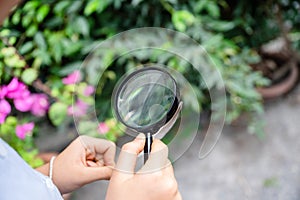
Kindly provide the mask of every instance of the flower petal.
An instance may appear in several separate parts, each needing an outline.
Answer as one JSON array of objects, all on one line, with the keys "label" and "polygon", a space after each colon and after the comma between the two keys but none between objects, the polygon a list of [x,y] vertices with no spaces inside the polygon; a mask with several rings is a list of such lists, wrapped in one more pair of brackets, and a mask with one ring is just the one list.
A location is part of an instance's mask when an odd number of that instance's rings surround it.
[{"label": "flower petal", "polygon": [[11,81],[7,86],[7,90],[10,91],[12,91],[16,90],[19,84],[18,78],[14,77]]},{"label": "flower petal", "polygon": [[98,126],[98,130],[100,133],[101,134],[106,134],[109,130],[110,129],[105,122],[100,122]]},{"label": "flower petal", "polygon": [[33,98],[30,96],[26,98],[20,98],[14,99],[14,104],[17,110],[21,111],[22,112],[27,112],[31,110],[33,103]]},{"label": "flower petal", "polygon": [[84,90],[83,95],[88,96],[92,95],[93,94],[95,90],[94,86],[88,85]]},{"label": "flower petal", "polygon": [[49,107],[48,97],[46,95],[42,94],[34,94],[33,96],[32,94],[33,103],[31,109],[31,113],[36,116],[44,116],[46,113]]},{"label": "flower petal", "polygon": [[7,92],[7,87],[5,86],[1,86],[0,89],[0,99],[2,99],[6,96]]},{"label": "flower petal", "polygon": [[16,133],[17,137],[21,139],[22,140],[24,140],[26,136],[32,134],[32,131],[34,127],[34,123],[32,122],[28,123],[26,123],[22,125],[17,125],[16,128]]},{"label": "flower petal", "polygon": [[6,114],[6,115],[10,113],[11,111],[11,107],[9,103],[4,99],[0,100],[0,113]]},{"label": "flower petal", "polygon": [[74,71],[74,72],[70,74],[66,77],[62,79],[62,82],[67,85],[72,84],[73,84],[77,83],[81,81],[81,74],[79,70],[78,70]]}]

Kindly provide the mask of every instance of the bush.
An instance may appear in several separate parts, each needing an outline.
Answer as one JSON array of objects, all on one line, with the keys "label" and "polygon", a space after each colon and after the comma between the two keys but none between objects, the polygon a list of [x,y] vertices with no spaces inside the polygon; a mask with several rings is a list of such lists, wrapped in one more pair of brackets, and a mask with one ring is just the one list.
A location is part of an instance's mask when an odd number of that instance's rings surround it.
[{"label": "bush", "polygon": [[[256,15],[251,15],[250,11],[243,16],[239,16],[244,10],[246,1],[231,5],[225,1],[207,0],[197,1],[155,0],[150,2],[141,0],[128,1],[112,0],[99,1],[95,0],[74,1],[70,0],[56,0],[42,1],[30,0],[23,2],[5,22],[0,32],[1,41],[0,48],[0,79],[2,87],[9,85],[13,80],[24,86],[29,95],[42,95],[47,104],[42,113],[35,118],[33,108],[19,109],[13,99],[1,97],[1,101],[13,106],[12,111],[5,114],[11,116],[3,120],[1,127],[1,135],[20,152],[23,147],[19,149],[19,143],[26,145],[32,142],[31,134],[34,129],[25,132],[29,136],[20,142],[14,134],[17,124],[28,123],[35,120],[37,126],[47,115],[53,125],[58,126],[66,122],[67,115],[82,111],[89,105],[96,103],[96,110],[102,110],[98,115],[100,121],[105,121],[110,127],[110,132],[105,136],[114,140],[121,134],[114,129],[116,123],[109,108],[113,85],[121,75],[139,65],[150,61],[167,65],[183,74],[197,90],[198,101],[202,109],[210,109],[210,100],[208,93],[209,87],[216,87],[217,83],[210,77],[213,83],[209,86],[204,85],[200,75],[195,76],[194,70],[188,62],[182,62],[173,55],[163,55],[155,53],[148,55],[136,52],[132,54],[130,59],[117,59],[120,55],[118,49],[109,49],[101,54],[91,56],[90,60],[95,59],[89,68],[81,73],[76,71],[92,49],[100,42],[116,34],[129,29],[141,27],[164,27],[185,33],[201,44],[205,48],[216,67],[220,72],[226,86],[228,107],[226,120],[229,124],[245,112],[250,113],[249,131],[261,134],[262,130],[261,122],[255,117],[263,112],[262,100],[255,88],[269,83],[259,72],[252,71],[248,64],[257,63],[260,59],[252,45],[258,40],[256,36],[248,40],[249,33],[247,29],[253,29],[261,21],[255,19]],[[105,71],[95,92],[96,96],[101,94],[101,101],[94,102],[91,91],[97,80],[95,71],[109,63],[113,63]],[[91,132],[94,136],[99,135],[95,127],[91,126],[88,121],[84,121],[79,127],[80,131]],[[80,109],[71,111],[72,95],[76,95],[75,104]],[[184,51],[192,58],[197,58],[187,45]],[[150,41],[156,39],[157,35],[148,35],[146,39]],[[78,82],[78,90],[73,90],[75,82]],[[238,36],[235,31],[245,31],[242,35]],[[77,80],[78,76],[82,76],[82,81]],[[230,17],[225,16],[230,9]],[[30,145],[24,149],[33,149]],[[127,41],[131,38],[122,38]]]}]

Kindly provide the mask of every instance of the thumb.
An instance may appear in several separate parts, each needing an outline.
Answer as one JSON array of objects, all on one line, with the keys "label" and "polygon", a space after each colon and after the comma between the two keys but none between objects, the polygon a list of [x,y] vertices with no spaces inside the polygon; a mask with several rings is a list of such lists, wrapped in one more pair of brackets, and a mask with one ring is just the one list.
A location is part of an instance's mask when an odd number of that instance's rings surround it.
[{"label": "thumb", "polygon": [[169,165],[168,160],[168,148],[162,141],[155,139],[152,144],[152,149],[149,158],[143,167],[140,169],[138,173],[149,173],[161,170]]}]

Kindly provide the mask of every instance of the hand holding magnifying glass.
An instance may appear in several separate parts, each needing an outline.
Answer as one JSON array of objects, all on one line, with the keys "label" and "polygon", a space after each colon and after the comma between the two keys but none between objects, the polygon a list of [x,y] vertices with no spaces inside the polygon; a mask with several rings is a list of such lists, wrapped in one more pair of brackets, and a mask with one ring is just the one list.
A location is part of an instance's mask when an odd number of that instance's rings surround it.
[{"label": "hand holding magnifying glass", "polygon": [[169,131],[176,121],[182,107],[182,102],[180,102],[180,94],[175,80],[165,69],[154,67],[145,67],[126,76],[119,82],[113,93],[113,102],[115,114],[119,121],[123,123],[127,128],[136,133],[144,133],[146,136],[146,141],[144,151],[144,162],[146,162],[150,153],[153,136],[156,135],[162,137]]}]

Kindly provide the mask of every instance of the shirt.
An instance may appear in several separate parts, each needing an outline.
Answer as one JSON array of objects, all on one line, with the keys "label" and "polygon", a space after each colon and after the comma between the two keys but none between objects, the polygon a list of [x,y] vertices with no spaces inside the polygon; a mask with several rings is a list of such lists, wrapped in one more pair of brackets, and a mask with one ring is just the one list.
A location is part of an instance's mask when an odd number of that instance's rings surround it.
[{"label": "shirt", "polygon": [[0,138],[0,199],[3,200],[63,200],[62,196],[50,178],[40,173],[32,168],[6,143]]}]

